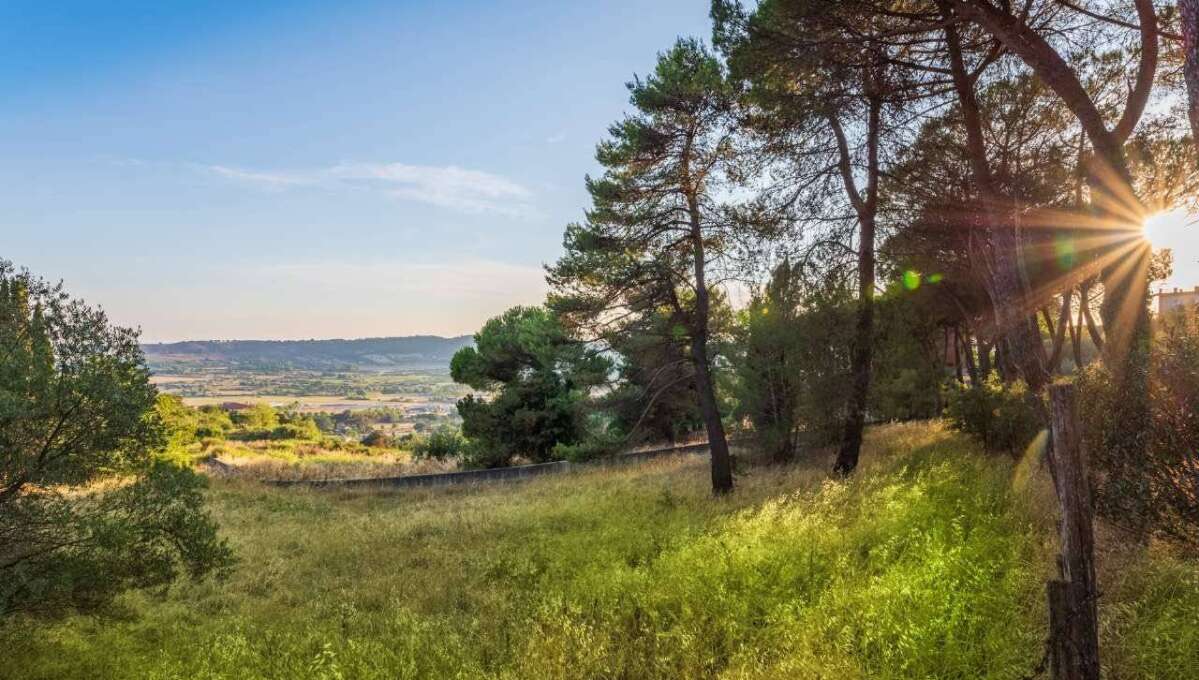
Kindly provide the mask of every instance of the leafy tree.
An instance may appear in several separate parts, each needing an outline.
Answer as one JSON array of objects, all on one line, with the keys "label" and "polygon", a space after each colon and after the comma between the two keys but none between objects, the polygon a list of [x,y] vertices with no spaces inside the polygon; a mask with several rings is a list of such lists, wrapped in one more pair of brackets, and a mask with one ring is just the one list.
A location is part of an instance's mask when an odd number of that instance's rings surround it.
[{"label": "leafy tree", "polygon": [[240,422],[246,429],[255,430],[271,430],[278,426],[280,422],[279,413],[269,404],[261,402],[255,404],[249,409],[235,416],[235,420]]},{"label": "leafy tree", "polygon": [[593,204],[585,223],[568,226],[564,243],[566,253],[548,272],[553,291],[549,303],[586,336],[603,341],[667,309],[670,316],[670,339],[688,352],[711,453],[713,490],[719,494],[733,490],[731,462],[714,386],[710,322],[717,267],[733,246],[729,222],[719,199],[731,185],[734,152],[731,115],[735,97],[721,64],[695,39],[681,39],[660,57],[653,73],[628,84],[635,113],[610,127],[611,138],[598,146],[596,157],[605,170],[601,178],[586,180]]},{"label": "leafy tree", "polygon": [[543,307],[515,307],[488,321],[474,337],[476,345],[458,350],[451,362],[451,375],[454,381],[491,394],[488,399],[472,394],[458,401],[457,408],[463,419],[463,434],[472,441],[465,462],[479,467],[500,467],[510,464],[514,457],[523,456],[535,462],[552,460],[555,445],[577,443],[584,436],[583,407],[591,388],[606,381],[609,364],[599,353],[568,337],[557,317]]},{"label": "leafy tree", "polygon": [[202,507],[202,478],[188,470],[156,459],[154,453],[167,443],[168,435],[155,411],[157,393],[150,383],[135,331],[110,325],[104,313],[69,297],[59,285],[51,285],[0,260],[0,616],[22,613],[44,615],[100,610],[124,589],[166,585],[183,571],[197,578],[229,566],[232,555]]},{"label": "leafy tree", "polygon": [[704,427],[692,362],[685,345],[677,340],[677,334],[672,331],[672,314],[668,308],[632,319],[617,332],[611,333],[609,341],[612,350],[617,356],[618,383],[601,401],[602,408],[612,415],[611,429],[620,434],[626,444],[669,441],[674,442]]},{"label": "leafy tree", "polygon": [[800,357],[803,351],[798,325],[801,312],[798,297],[800,292],[794,282],[795,272],[788,261],[778,266],[762,294],[754,298],[744,314],[740,338],[743,353],[735,363],[738,380],[738,412],[751,420],[759,442],[775,462],[784,463],[794,460],[800,431],[799,404],[805,387],[801,380]]},{"label": "leafy tree", "polygon": [[880,38],[890,30],[885,21],[873,19],[853,2],[832,4],[807,0],[765,0],[749,12],[738,2],[717,0],[713,4],[717,40],[728,54],[735,73],[748,80],[749,122],[778,159],[772,168],[777,177],[790,184],[777,192],[783,206],[790,210],[801,224],[827,232],[816,243],[836,242],[855,254],[857,309],[852,347],[851,385],[843,438],[833,469],[840,474],[850,474],[858,464],[872,374],[875,305],[876,245],[882,189],[884,146],[903,117],[895,115],[907,96],[902,82],[890,73],[894,51]]},{"label": "leafy tree", "polygon": [[834,280],[804,271],[802,267],[785,261],[776,268],[769,283],[744,312],[740,336],[742,351],[734,362],[737,375],[738,415],[749,418],[760,441],[777,463],[794,460],[799,446],[824,447],[836,441],[842,433],[851,384],[847,377],[851,374],[854,306],[850,292]]}]

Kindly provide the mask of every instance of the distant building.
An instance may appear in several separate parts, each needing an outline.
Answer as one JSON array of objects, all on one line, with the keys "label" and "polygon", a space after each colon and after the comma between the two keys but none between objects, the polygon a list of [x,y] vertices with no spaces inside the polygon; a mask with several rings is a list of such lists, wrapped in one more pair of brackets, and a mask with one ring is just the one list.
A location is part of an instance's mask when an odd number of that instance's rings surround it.
[{"label": "distant building", "polygon": [[225,402],[220,405],[223,410],[232,412],[239,411],[244,411],[253,408],[252,404],[236,402]]},{"label": "distant building", "polygon": [[1199,285],[1192,290],[1183,290],[1180,288],[1176,288],[1171,292],[1163,291],[1158,294],[1158,314],[1160,315],[1180,309],[1193,309],[1199,306]]}]

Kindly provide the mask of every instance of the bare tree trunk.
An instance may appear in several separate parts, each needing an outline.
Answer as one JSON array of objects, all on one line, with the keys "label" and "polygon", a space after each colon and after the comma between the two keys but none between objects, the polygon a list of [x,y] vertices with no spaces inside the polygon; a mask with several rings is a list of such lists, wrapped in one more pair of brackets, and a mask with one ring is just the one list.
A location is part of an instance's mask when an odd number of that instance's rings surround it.
[{"label": "bare tree trunk", "polygon": [[[878,201],[879,160],[878,154],[882,122],[882,101],[878,96],[871,96],[867,124],[867,178],[864,197],[859,191],[853,176],[851,159],[846,138],[836,114],[830,115],[829,122],[837,141],[839,156],[839,169],[846,193],[858,216],[860,234],[858,252],[858,308],[852,352],[851,378],[852,382],[844,433],[841,446],[834,464],[834,474],[849,475],[858,465],[865,424],[865,417],[872,375],[874,334],[875,252],[875,219]],[[878,85],[869,74],[866,78],[868,90]]]},{"label": "bare tree trunk", "polygon": [[[1052,351],[1048,364],[1048,371],[1057,372],[1060,366],[1065,342],[1065,336],[1070,317],[1073,290],[1071,287],[1063,293],[1062,305],[1056,327],[1050,324],[1051,333],[1053,334]],[[1047,323],[1051,319],[1047,309],[1043,310]]]},{"label": "bare tree trunk", "polygon": [[865,416],[872,372],[874,321],[874,289],[875,283],[874,264],[874,228],[873,219],[863,221],[861,226],[862,234],[859,255],[859,298],[853,350],[851,373],[852,389],[843,440],[834,467],[835,472],[842,475],[848,474],[856,468],[859,459],[865,424]]},{"label": "bare tree trunk", "polygon": [[1081,348],[1083,318],[1082,317],[1082,309],[1080,305],[1076,323],[1073,319],[1070,323],[1070,332],[1073,356],[1076,371],[1081,370],[1084,365]]},{"label": "bare tree trunk", "polygon": [[1078,419],[1074,385],[1057,384],[1050,387],[1052,430],[1052,444],[1047,454],[1060,510],[1060,554],[1058,560],[1060,579],[1050,581],[1048,587],[1051,663],[1054,676],[1060,680],[1099,680],[1099,663],[1096,577],[1095,573],[1091,499],[1087,469],[1087,457]]},{"label": "bare tree trunk", "polygon": [[1188,114],[1195,144],[1199,146],[1199,0],[1179,0],[1178,4],[1181,22],[1181,30],[1184,40],[1184,73],[1188,94]]},{"label": "bare tree trunk", "polygon": [[959,329],[955,327],[953,330],[953,353],[956,379],[959,384],[965,384],[963,368],[963,360],[961,350],[961,341]]},{"label": "bare tree trunk", "polygon": [[979,385],[979,376],[978,367],[975,360],[972,337],[968,331],[965,335],[959,336],[960,343],[965,360],[966,366],[972,385]]},{"label": "bare tree trunk", "polygon": [[693,360],[696,372],[696,384],[699,395],[701,410],[708,436],[711,462],[711,476],[714,494],[723,494],[731,492],[734,484],[732,475],[731,460],[727,441],[715,396],[713,381],[710,373],[707,352],[707,340],[705,335],[693,338],[691,343]]},{"label": "bare tree trunk", "polygon": [[1080,313],[1084,321],[1089,336],[1098,350],[1102,351],[1105,345],[1103,336],[1096,324],[1091,308],[1090,285],[1092,284],[1088,281],[1084,281],[1080,286],[1080,302],[1081,306]]},{"label": "bare tree trunk", "polygon": [[992,344],[984,342],[980,339],[979,342],[979,371],[981,380],[985,380],[990,374],[992,370],[992,360],[991,356],[992,348]]},{"label": "bare tree trunk", "polygon": [[710,307],[710,297],[706,282],[706,258],[698,202],[693,193],[687,196],[691,230],[696,299],[691,342],[691,351],[702,416],[704,420],[709,442],[713,491],[717,495],[731,492],[734,487],[729,449],[717,403],[708,352],[708,342]]}]

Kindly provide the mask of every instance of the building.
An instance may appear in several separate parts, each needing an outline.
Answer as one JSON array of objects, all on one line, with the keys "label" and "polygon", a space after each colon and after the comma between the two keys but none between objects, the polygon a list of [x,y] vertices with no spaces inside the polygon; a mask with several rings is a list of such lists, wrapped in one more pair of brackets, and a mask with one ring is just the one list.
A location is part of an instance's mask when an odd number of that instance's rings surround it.
[{"label": "building", "polygon": [[1199,306],[1199,286],[1195,286],[1194,290],[1183,290],[1180,288],[1176,288],[1171,292],[1163,291],[1158,294],[1158,314],[1160,315],[1180,309],[1193,309]]}]

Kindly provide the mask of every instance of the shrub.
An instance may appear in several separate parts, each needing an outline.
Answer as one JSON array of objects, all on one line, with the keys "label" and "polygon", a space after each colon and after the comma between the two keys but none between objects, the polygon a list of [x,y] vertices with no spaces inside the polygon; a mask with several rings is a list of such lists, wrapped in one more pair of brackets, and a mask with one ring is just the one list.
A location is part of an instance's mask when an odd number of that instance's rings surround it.
[{"label": "shrub", "polygon": [[1199,322],[1193,317],[1179,317],[1165,323],[1151,353],[1148,396],[1149,424],[1148,432],[1133,432],[1118,414],[1129,409],[1128,395],[1121,392],[1109,371],[1101,365],[1092,365],[1078,378],[1084,433],[1095,474],[1093,483],[1098,512],[1119,525],[1179,542],[1199,545]]},{"label": "shrub", "polygon": [[620,435],[615,431],[603,431],[589,436],[581,442],[569,445],[560,443],[555,447],[553,452],[555,460],[566,460],[574,462],[585,462],[618,454],[627,442],[626,437]]},{"label": "shrub", "polygon": [[413,439],[412,453],[416,458],[425,459],[443,460],[462,457],[467,445],[466,440],[458,429],[447,426],[442,426],[423,437]]},{"label": "shrub", "polygon": [[371,448],[389,448],[393,446],[393,442],[392,438],[380,431],[376,430],[366,435],[361,441],[362,444]]},{"label": "shrub", "polygon": [[993,452],[1005,452],[1015,456],[1020,455],[1041,428],[1036,401],[1040,398],[1030,393],[1022,380],[1005,385],[996,374],[992,373],[978,385],[963,386],[954,384],[949,387],[945,414],[953,428],[973,436],[983,443],[986,449]]},{"label": "shrub", "polygon": [[282,424],[271,430],[269,439],[277,440],[296,439],[313,441],[321,439],[321,432],[312,418],[305,418],[294,422]]}]

